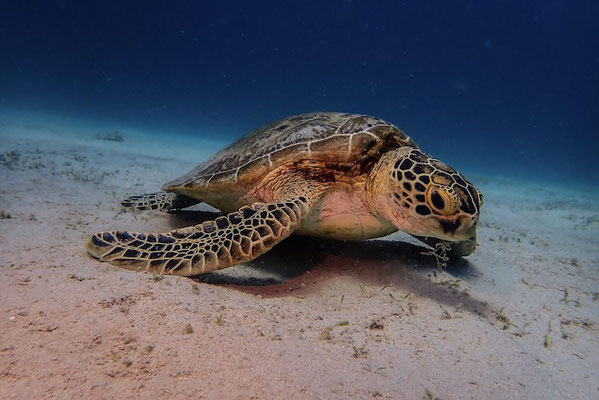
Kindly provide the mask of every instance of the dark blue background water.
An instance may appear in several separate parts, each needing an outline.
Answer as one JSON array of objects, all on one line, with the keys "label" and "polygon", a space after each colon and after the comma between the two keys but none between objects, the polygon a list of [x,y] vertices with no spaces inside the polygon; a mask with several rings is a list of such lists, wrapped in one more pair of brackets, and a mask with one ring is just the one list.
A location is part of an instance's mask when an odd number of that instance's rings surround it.
[{"label": "dark blue background water", "polygon": [[490,174],[555,180],[566,178],[595,184],[599,174],[599,3],[592,0],[583,1],[300,1],[138,1],[2,1],[0,7],[0,107],[65,114],[142,128],[149,127],[201,136],[218,129],[228,140],[273,119],[307,111],[332,110],[373,114],[393,122],[408,132],[425,150],[457,166]]}]

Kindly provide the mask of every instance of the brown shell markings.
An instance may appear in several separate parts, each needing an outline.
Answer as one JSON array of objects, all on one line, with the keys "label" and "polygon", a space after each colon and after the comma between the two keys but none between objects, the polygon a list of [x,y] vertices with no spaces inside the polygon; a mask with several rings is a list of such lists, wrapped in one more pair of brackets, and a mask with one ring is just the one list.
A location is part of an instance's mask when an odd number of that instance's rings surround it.
[{"label": "brown shell markings", "polygon": [[401,129],[378,118],[362,115],[331,112],[303,114],[280,120],[257,129],[220,151],[185,175],[165,185],[164,190],[171,190],[178,187],[199,187],[217,183],[233,183],[243,180],[253,180],[257,177],[262,176],[284,163],[301,159],[311,159],[335,162],[349,162],[359,159],[378,158],[383,151],[403,146],[418,147]]}]

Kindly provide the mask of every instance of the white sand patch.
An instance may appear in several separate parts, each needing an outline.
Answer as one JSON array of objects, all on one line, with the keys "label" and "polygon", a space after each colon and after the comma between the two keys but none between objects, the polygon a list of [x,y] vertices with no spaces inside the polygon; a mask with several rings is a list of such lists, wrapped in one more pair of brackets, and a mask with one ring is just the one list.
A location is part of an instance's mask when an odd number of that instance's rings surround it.
[{"label": "white sand patch", "polygon": [[[142,155],[152,157],[176,159],[194,164],[207,158],[216,151],[224,147],[227,143],[217,141],[212,138],[222,137],[223,132],[200,132],[194,137],[175,131],[153,131],[149,130],[141,131],[116,123],[107,123],[54,115],[36,114],[4,109],[0,111],[0,136],[14,139],[27,138],[33,140],[39,139],[55,142],[64,142],[73,145],[81,145],[107,151],[125,152],[130,155]],[[122,141],[114,141],[114,138],[120,136]]]}]

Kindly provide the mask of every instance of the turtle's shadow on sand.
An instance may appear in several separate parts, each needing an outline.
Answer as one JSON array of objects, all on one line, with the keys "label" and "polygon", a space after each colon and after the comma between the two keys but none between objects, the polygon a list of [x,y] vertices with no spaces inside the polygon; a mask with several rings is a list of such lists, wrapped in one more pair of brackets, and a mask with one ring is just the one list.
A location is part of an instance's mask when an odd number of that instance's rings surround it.
[{"label": "turtle's shadow on sand", "polygon": [[[451,306],[462,304],[463,309],[479,312],[485,308],[482,302],[441,283],[448,278],[435,278],[437,266],[435,258],[421,253],[430,251],[430,248],[407,242],[382,239],[363,241],[340,241],[311,237],[293,236],[284,240],[270,251],[256,259],[239,266],[191,278],[200,282],[221,285],[228,285],[233,289],[264,297],[280,297],[307,293],[318,289],[321,283],[342,276],[350,276],[363,286],[388,287],[431,298],[436,301]],[[474,281],[482,275],[474,264],[463,257],[451,261],[444,271],[452,277],[467,281]],[[181,226],[195,224],[202,220],[215,218],[218,214],[204,211],[188,211],[184,213],[177,213],[175,224]]]},{"label": "turtle's shadow on sand", "polygon": [[[271,250],[255,260],[246,263],[241,266],[203,275],[195,278],[207,283],[252,286],[279,284],[301,277],[313,269],[323,269],[331,272],[338,271],[342,274],[364,275],[362,270],[367,266],[372,271],[366,275],[375,275],[374,265],[381,272],[383,267],[393,269],[393,276],[402,269],[406,272],[427,271],[433,274],[437,267],[435,259],[422,253],[430,251],[430,248],[406,242],[379,239],[363,241],[342,241],[313,237],[293,236],[284,240]],[[444,271],[455,277],[466,280],[478,274],[475,266],[466,259],[461,258],[451,261]],[[241,270],[249,268],[257,274],[240,274]]]}]

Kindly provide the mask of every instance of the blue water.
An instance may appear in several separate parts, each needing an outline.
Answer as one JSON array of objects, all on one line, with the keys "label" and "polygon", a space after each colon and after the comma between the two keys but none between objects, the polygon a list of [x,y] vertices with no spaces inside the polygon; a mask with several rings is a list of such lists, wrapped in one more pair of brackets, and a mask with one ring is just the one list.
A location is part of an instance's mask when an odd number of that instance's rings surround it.
[{"label": "blue water", "polygon": [[599,172],[599,3],[593,0],[569,1],[308,1],[290,2],[268,1],[124,1],[64,1],[0,1],[0,108],[20,109],[107,121],[143,129],[149,127],[197,136],[199,144],[208,132],[222,132],[217,138],[227,142],[268,121],[298,113],[319,110],[343,111],[372,114],[395,123],[409,133],[423,149],[459,168],[493,176],[514,176],[535,180],[596,185]]}]

